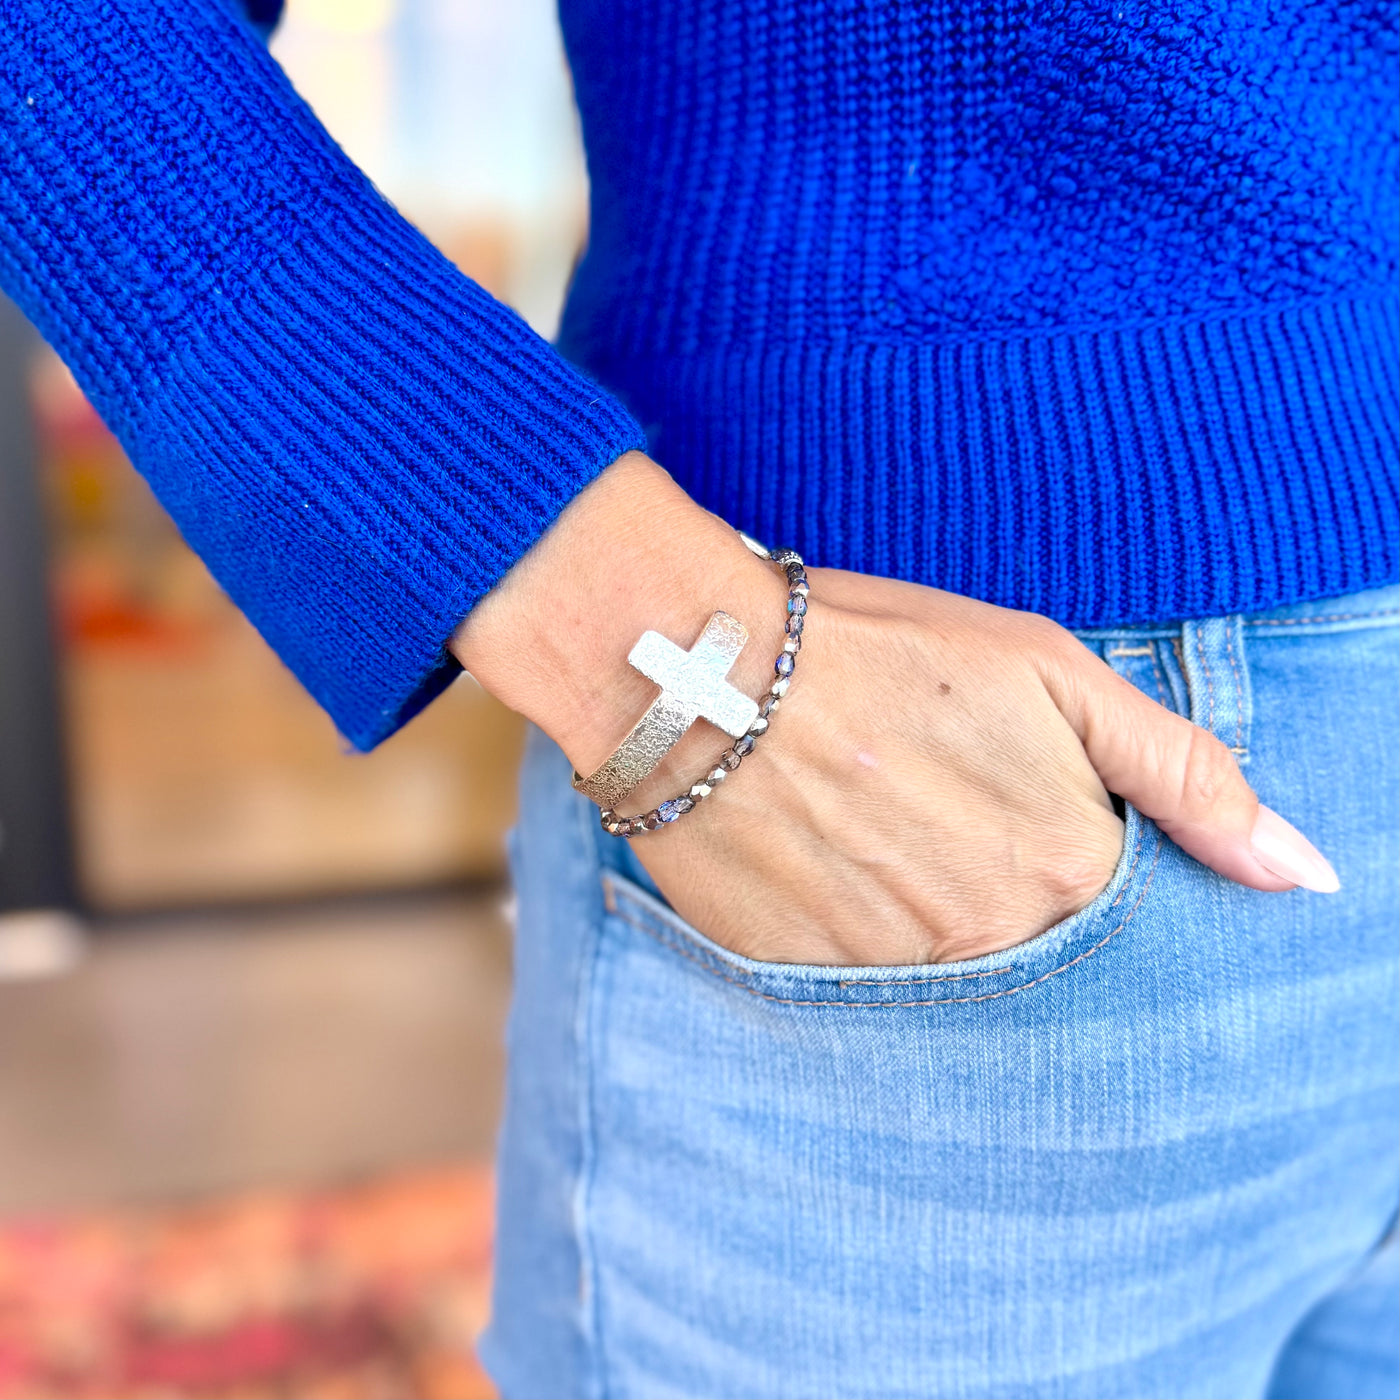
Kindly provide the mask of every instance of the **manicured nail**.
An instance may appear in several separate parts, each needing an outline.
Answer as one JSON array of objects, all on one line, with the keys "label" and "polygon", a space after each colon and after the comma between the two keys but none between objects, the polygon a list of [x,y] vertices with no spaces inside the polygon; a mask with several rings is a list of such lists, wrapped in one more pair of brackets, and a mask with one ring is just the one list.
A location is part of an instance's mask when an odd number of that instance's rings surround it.
[{"label": "manicured nail", "polygon": [[1271,809],[1261,803],[1252,832],[1251,847],[1255,859],[1271,873],[1304,888],[1321,893],[1335,893],[1340,887],[1339,878],[1330,863],[1300,832]]}]

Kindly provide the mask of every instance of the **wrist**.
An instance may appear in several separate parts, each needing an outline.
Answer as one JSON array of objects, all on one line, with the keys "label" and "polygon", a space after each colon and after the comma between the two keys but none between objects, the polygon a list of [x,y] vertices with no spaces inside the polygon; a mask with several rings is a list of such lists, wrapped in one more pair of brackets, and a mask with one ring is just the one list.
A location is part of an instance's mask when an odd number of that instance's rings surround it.
[{"label": "wrist", "polygon": [[[732,613],[747,625],[751,636],[729,677],[740,689],[757,696],[767,685],[773,652],[781,646],[785,589],[779,574],[752,554],[728,525],[692,501],[657,464],[632,452],[609,467],[570,504],[540,540],[478,604],[453,637],[452,651],[484,688],[540,726],[558,742],[581,773],[589,773],[608,756],[656,694],[656,686],[627,665],[627,655],[643,631],[653,629],[689,648],[716,607]],[[703,766],[723,749],[726,736],[699,721],[645,786],[671,780],[676,762]]]}]

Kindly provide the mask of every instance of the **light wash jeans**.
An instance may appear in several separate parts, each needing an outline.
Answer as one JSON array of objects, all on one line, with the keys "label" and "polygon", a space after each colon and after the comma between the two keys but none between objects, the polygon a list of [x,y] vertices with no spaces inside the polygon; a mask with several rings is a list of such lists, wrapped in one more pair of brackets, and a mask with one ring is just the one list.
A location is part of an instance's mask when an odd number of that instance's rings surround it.
[{"label": "light wash jeans", "polygon": [[1309,835],[1336,863],[1339,895],[1255,893],[1206,871],[1130,809],[1123,853],[1108,888],[1081,913],[1015,949],[963,964],[850,969],[756,963],[731,954],[679,919],[659,896],[626,844],[600,833],[592,805],[570,789],[567,760],[538,734],[530,744],[513,855],[520,914],[507,1109],[500,1160],[498,1275],[484,1358],[507,1398],[888,1397],[1355,1400],[1397,1395],[1397,1060],[1397,775],[1398,589],[1256,614],[1086,633],[1083,639],[1132,684],[1212,731],[1234,750],[1260,796]]}]

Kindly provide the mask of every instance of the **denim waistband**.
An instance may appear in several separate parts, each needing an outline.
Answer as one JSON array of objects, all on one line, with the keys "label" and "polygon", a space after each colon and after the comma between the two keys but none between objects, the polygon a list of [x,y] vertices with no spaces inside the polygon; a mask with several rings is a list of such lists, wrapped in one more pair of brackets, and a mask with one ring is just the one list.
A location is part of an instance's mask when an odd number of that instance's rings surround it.
[{"label": "denim waistband", "polygon": [[[1331,598],[1292,603],[1268,610],[1243,614],[1240,619],[1244,627],[1297,629],[1309,632],[1343,631],[1373,626],[1393,624],[1400,618],[1400,583]],[[1192,619],[1077,630],[1075,635],[1087,640],[1123,637],[1166,638],[1180,635],[1183,626]]]}]

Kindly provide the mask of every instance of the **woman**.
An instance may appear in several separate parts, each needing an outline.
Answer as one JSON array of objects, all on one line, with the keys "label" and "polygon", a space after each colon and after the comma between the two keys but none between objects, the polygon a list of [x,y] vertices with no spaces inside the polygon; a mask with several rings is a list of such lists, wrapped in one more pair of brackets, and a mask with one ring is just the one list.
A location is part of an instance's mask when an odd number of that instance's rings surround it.
[{"label": "woman", "polygon": [[[1353,1396],[1395,1393],[1395,908],[1395,47],[1389,6],[993,7],[568,0],[562,9],[593,177],[592,233],[556,353],[449,267],[384,203],[320,130],[230,2],[2,0],[3,283],[52,341],[217,577],[358,748],[378,743],[465,667],[534,723],[514,858],[521,905],[494,1320],[484,1353],[506,1395]],[[807,558],[809,573],[755,558],[730,526]],[[602,818],[570,773],[619,804]],[[742,713],[727,736],[696,715]]]}]

